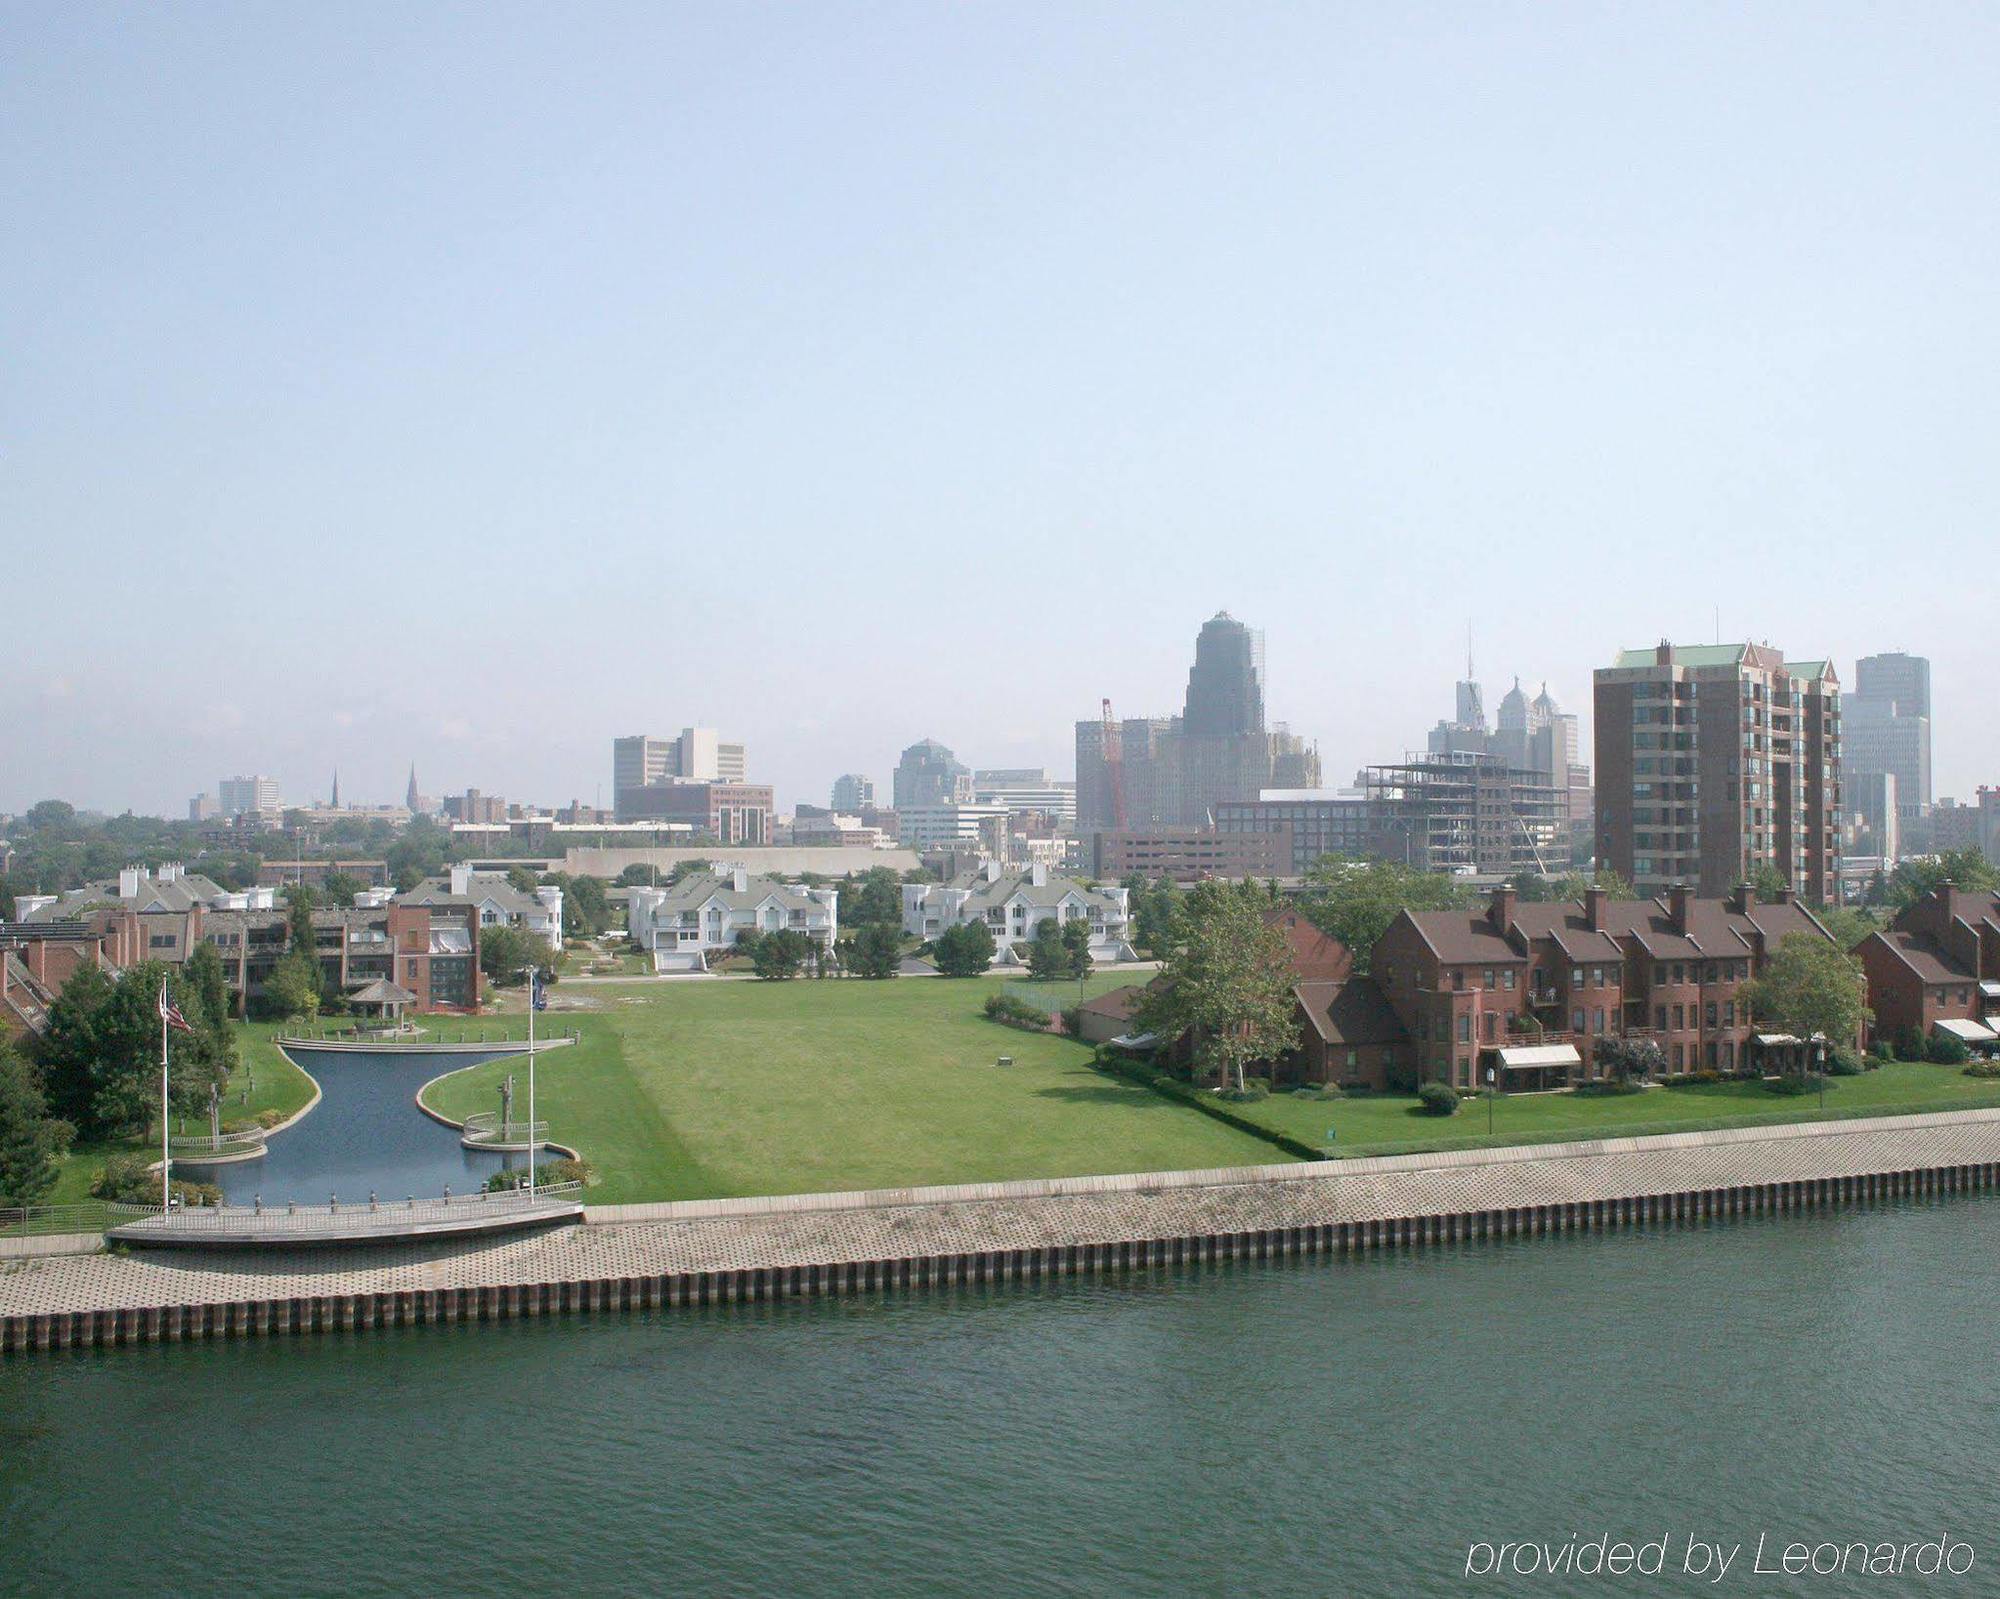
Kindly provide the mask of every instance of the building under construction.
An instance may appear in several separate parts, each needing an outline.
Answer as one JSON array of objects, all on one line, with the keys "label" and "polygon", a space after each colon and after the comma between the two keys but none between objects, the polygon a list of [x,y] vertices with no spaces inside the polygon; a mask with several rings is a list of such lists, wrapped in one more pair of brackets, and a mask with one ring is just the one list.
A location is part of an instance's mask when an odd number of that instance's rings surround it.
[{"label": "building under construction", "polygon": [[1545,773],[1517,768],[1494,756],[1460,754],[1449,756],[1413,756],[1398,764],[1370,766],[1362,775],[1367,854],[1431,871],[1511,877],[1520,872],[1553,873],[1567,869],[1570,858],[1566,790]]}]

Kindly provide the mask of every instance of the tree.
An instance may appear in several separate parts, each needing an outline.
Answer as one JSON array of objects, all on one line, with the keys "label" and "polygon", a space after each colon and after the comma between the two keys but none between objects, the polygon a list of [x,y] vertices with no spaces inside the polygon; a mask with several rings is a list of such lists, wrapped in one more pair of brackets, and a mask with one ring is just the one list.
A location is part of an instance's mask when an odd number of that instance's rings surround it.
[{"label": "tree", "polygon": [[1775,902],[1792,886],[1789,878],[1774,865],[1767,861],[1758,863],[1749,874],[1748,881],[1758,899],[1767,902]]},{"label": "tree", "polygon": [[59,1160],[74,1139],[74,1130],[68,1123],[50,1116],[38,1081],[28,1062],[8,1044],[0,1041],[0,1205],[23,1206],[42,1201],[54,1187],[59,1174]]},{"label": "tree", "polygon": [[604,881],[594,876],[582,875],[552,874],[542,881],[562,888],[564,895],[564,932],[570,936],[597,937],[611,924],[611,910]]},{"label": "tree", "polygon": [[996,944],[991,931],[982,918],[950,926],[936,939],[933,946],[939,971],[945,977],[962,978],[979,976],[989,970],[996,951]]},{"label": "tree", "polygon": [[67,826],[75,821],[76,815],[74,807],[67,802],[58,799],[42,800],[31,805],[25,815],[25,822],[31,831],[53,831]]},{"label": "tree", "polygon": [[[94,966],[73,973],[50,1009],[48,1029],[36,1047],[42,1088],[56,1114],[90,1138],[145,1129],[158,1106],[161,1033],[157,996],[170,974],[162,964],[148,961],[125,970],[115,980]],[[169,1057],[171,1065],[170,1096],[183,1113],[206,1107],[210,1084],[227,1078],[226,1056],[218,1059],[201,993],[191,987],[176,994],[196,1031],[175,1035]]]},{"label": "tree", "polygon": [[623,869],[616,880],[616,886],[628,888],[652,886],[657,869],[649,865],[636,863]]},{"label": "tree", "polygon": [[1269,1060],[1296,1047],[1298,1040],[1289,949],[1280,930],[1265,920],[1266,903],[1256,889],[1212,880],[1195,886],[1183,905],[1183,940],[1165,960],[1160,978],[1147,989],[1139,1007],[1138,1026],[1165,1039],[1189,1039],[1199,1073],[1231,1081],[1238,1093],[1246,1091],[1246,1068],[1251,1062]]},{"label": "tree", "polygon": [[1621,1084],[1635,1084],[1663,1076],[1667,1068],[1666,1056],[1660,1045],[1650,1040],[1629,1040],[1610,1037],[1598,1041],[1594,1053],[1596,1062],[1606,1070],[1613,1080]]},{"label": "tree", "polygon": [[1815,917],[1827,930],[1841,949],[1851,951],[1882,926],[1881,919],[1867,910],[1848,906],[1831,905],[1817,908],[1814,912]]},{"label": "tree", "polygon": [[283,1018],[309,1021],[316,1017],[321,1005],[323,972],[316,958],[306,951],[295,947],[278,961],[265,980],[262,999],[265,1007]]},{"label": "tree", "polygon": [[1039,922],[1029,948],[1028,967],[1030,978],[1042,980],[1052,980],[1067,976],[1070,968],[1070,956],[1059,925],[1053,918],[1044,918]]},{"label": "tree", "polygon": [[1947,886],[1974,892],[1990,891],[2000,887],[2000,873],[1976,847],[1944,851],[1934,856],[1913,858],[1898,863],[1888,883],[1889,897],[1899,910],[1927,897],[1938,889]]},{"label": "tree", "polygon": [[804,934],[790,929],[781,929],[762,936],[757,942],[752,959],[757,976],[762,979],[781,980],[795,977],[805,959],[810,942]]},{"label": "tree", "polygon": [[519,893],[531,897],[539,884],[539,880],[531,869],[521,865],[512,865],[507,868],[505,874],[507,883]]},{"label": "tree", "polygon": [[1821,1036],[1833,1047],[1851,1047],[1871,1015],[1866,1003],[1866,980],[1860,961],[1831,942],[1807,933],[1788,934],[1767,961],[1762,975],[1739,989],[1739,999],[1757,1021],[1778,1027],[1806,1041]]},{"label": "tree", "polygon": [[901,939],[896,927],[874,923],[863,928],[850,939],[844,965],[858,976],[871,979],[886,979],[896,977],[901,955]]},{"label": "tree", "polygon": [[327,905],[343,909],[352,908],[356,897],[366,886],[360,879],[349,873],[336,871],[328,874],[321,884],[320,894]]},{"label": "tree", "polygon": [[1142,874],[1132,873],[1121,884],[1127,890],[1129,923],[1134,944],[1143,952],[1155,956],[1164,955],[1176,940],[1176,926],[1181,893],[1169,878],[1163,876],[1150,886]]},{"label": "tree", "polygon": [[316,946],[312,915],[315,904],[315,895],[311,887],[303,883],[295,883],[285,890],[290,950],[314,954]]},{"label": "tree", "polygon": [[1065,975],[1080,980],[1088,976],[1092,968],[1089,925],[1085,919],[1077,918],[1066,922],[1062,928],[1061,936],[1066,958]]},{"label": "tree", "polygon": [[840,896],[839,912],[843,921],[857,928],[878,924],[900,929],[902,922],[901,881],[893,869],[876,867],[849,879]]},{"label": "tree", "polygon": [[547,943],[540,935],[508,925],[481,928],[479,938],[479,963],[482,974],[494,985],[504,987],[517,986],[526,981],[526,970],[531,967],[546,967],[551,952]]},{"label": "tree", "polygon": [[1356,974],[1367,973],[1374,946],[1402,910],[1448,910],[1468,905],[1471,893],[1456,877],[1426,872],[1388,861],[1352,862],[1328,857],[1309,871],[1309,889],[1301,903],[1307,917],[1322,931],[1339,940],[1351,951]]}]

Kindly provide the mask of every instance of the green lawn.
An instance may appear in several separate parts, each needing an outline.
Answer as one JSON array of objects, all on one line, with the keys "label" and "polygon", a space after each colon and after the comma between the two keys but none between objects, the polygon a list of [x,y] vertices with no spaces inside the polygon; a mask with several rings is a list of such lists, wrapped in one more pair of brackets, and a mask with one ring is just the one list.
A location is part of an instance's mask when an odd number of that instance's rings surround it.
[{"label": "green lawn", "polygon": [[[224,1124],[256,1120],[262,1112],[273,1111],[289,1117],[311,1100],[314,1091],[311,1079],[284,1056],[272,1042],[273,1025],[237,1023],[238,1068],[228,1086],[223,1109]],[[56,1187],[44,1203],[61,1204],[84,1202],[108,1155],[139,1152],[157,1158],[159,1147],[156,1129],[146,1136],[81,1143],[73,1147],[65,1161]],[[206,1128],[190,1120],[185,1130],[204,1133]]]},{"label": "green lawn", "polygon": [[[1492,1102],[1494,1135],[1487,1134],[1488,1108],[1484,1099],[1466,1101],[1457,1116],[1447,1120],[1420,1115],[1414,1095],[1361,1096],[1325,1101],[1281,1092],[1264,1101],[1230,1107],[1245,1116],[1310,1144],[1325,1145],[1329,1128],[1336,1132],[1331,1152],[1341,1155],[1582,1139],[1821,1119],[1818,1096],[1783,1097],[1754,1082],[1730,1082],[1654,1088],[1632,1096],[1600,1097],[1556,1093],[1501,1096]],[[1956,1067],[1897,1062],[1852,1078],[1828,1078],[1825,1118],[2000,1105],[2000,1080],[1969,1079]]]},{"label": "green lawn", "polygon": [[[983,1019],[981,1005],[1004,981],[979,981],[928,979],[594,985],[575,992],[601,1009],[550,1014],[551,1026],[577,1026],[582,1042],[548,1056],[539,1078],[538,1109],[555,1140],[578,1147],[601,1175],[591,1197],[599,1203],[796,1192],[1268,1163],[1285,1159],[1273,1146],[1159,1096],[1090,1070],[1087,1046],[1003,1027]],[[454,1118],[496,1105],[496,1078],[521,1068],[516,1059],[469,1069],[428,1090],[426,1102]],[[1131,980],[1102,974],[1087,981],[1090,994]],[[1074,1002],[1075,984],[1048,989],[1059,1003]]]}]

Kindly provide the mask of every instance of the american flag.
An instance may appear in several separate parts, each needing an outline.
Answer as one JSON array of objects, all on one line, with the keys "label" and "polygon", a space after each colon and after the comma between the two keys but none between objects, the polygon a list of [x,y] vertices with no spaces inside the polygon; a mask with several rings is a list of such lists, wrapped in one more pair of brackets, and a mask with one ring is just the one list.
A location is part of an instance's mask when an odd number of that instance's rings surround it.
[{"label": "american flag", "polygon": [[192,1033],[194,1029],[170,998],[166,981],[163,979],[158,1002],[158,1011],[160,1018],[167,1027],[181,1032]]}]

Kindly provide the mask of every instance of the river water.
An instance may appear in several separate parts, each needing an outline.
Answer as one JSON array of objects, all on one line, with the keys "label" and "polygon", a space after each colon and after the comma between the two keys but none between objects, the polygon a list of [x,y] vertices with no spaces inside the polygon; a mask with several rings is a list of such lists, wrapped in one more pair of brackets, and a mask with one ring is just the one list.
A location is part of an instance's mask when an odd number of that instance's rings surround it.
[{"label": "river water", "polygon": [[[271,1138],[263,1159],[208,1166],[177,1160],[175,1169],[191,1179],[214,1182],[229,1204],[325,1204],[331,1195],[345,1202],[365,1202],[372,1191],[384,1200],[473,1192],[495,1171],[526,1165],[526,1157],[466,1150],[457,1131],[421,1113],[414,1102],[419,1087],[436,1076],[505,1053],[425,1054],[328,1050],[291,1045],[289,1056],[321,1085],[322,1098],[301,1120]],[[526,1119],[525,1060],[522,1056],[517,1117]]]},{"label": "river water", "polygon": [[[1990,1354],[1999,1308],[2000,1201],[1974,1199],[1660,1232],[1561,1238],[864,1302],[759,1307],[15,1358],[0,1364],[0,1593],[485,1594],[515,1585],[558,1594],[927,1595],[1283,1595],[2000,1593],[2000,1365]],[[1787,1541],[1965,1539],[1977,1563],[1960,1579],[1751,1575],[1759,1534],[1772,1564]],[[1610,1535],[1670,1542],[1664,1577],[1466,1577],[1469,1543]],[[1720,1585],[1682,1575],[1689,1537],[1744,1547]]]}]

